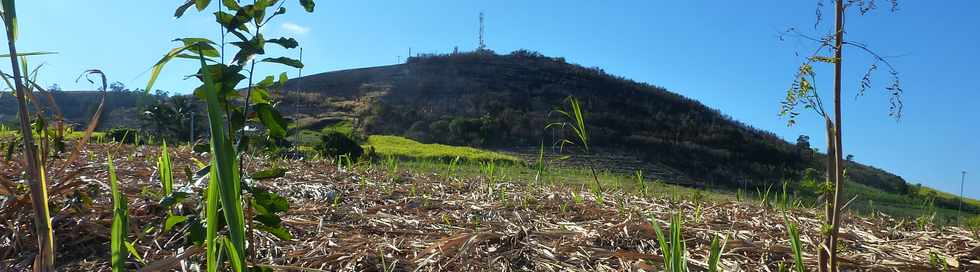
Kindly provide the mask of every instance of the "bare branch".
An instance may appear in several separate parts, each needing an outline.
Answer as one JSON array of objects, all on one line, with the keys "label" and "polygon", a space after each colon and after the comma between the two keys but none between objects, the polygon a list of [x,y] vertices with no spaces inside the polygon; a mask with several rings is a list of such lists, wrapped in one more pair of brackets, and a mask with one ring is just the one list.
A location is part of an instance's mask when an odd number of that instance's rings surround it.
[{"label": "bare branch", "polygon": [[[902,101],[901,96],[903,92],[898,75],[898,72],[888,59],[888,57],[883,57],[867,47],[864,43],[844,41],[843,44],[852,46],[861,50],[867,53],[875,59],[875,61],[862,79],[862,85],[858,95],[862,95],[865,89],[870,87],[870,75],[876,69],[878,63],[882,63],[886,66],[891,77],[891,84],[887,87],[885,89],[890,92],[890,111],[889,115],[897,119],[901,119],[904,104]],[[868,81],[866,87],[865,84],[866,79]]]}]

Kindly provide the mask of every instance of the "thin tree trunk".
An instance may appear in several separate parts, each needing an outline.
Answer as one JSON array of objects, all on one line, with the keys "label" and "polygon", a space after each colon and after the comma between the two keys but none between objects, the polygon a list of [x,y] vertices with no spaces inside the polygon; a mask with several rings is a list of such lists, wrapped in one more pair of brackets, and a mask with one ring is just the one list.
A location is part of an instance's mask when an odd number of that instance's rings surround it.
[{"label": "thin tree trunk", "polygon": [[[834,131],[835,127],[829,117],[825,117],[825,123],[827,140],[826,175],[826,184],[832,184],[835,177],[836,165],[836,154],[835,135]],[[818,250],[819,253],[818,258],[818,271],[823,272],[828,272],[829,259],[830,237],[825,235]],[[825,203],[825,215],[824,222],[826,226],[832,224],[834,208],[834,202],[833,197],[829,192],[825,192],[823,196]]]},{"label": "thin tree trunk", "polygon": [[39,254],[34,263],[34,270],[43,272],[54,271],[54,258],[53,235],[51,229],[47,201],[46,186],[41,178],[42,174],[39,165],[37,150],[32,133],[26,99],[27,95],[20,70],[13,31],[8,24],[6,30],[8,42],[8,46],[18,103],[18,115],[20,123],[20,130],[23,142],[23,150],[27,167],[28,181],[34,212],[35,234],[38,240]]},{"label": "thin tree trunk", "polygon": [[842,48],[844,33],[844,27],[843,23],[844,11],[843,0],[836,0],[836,14],[835,65],[834,94],[835,128],[834,132],[835,136],[835,183],[833,221],[831,228],[829,249],[830,251],[830,268],[832,272],[837,271],[837,261],[836,254],[838,233],[840,228],[842,213],[840,209],[841,203],[841,194],[844,183],[843,173],[844,169],[842,156],[843,152],[842,145],[842,113],[841,106],[842,56]]}]

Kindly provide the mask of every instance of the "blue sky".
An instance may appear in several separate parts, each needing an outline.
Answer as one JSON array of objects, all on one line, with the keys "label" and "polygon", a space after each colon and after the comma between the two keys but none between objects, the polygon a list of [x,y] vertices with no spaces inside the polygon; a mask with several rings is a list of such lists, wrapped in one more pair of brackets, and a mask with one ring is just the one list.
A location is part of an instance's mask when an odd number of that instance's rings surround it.
[{"label": "blue sky", "polygon": [[[477,47],[478,12],[486,12],[486,40],[489,48],[503,54],[523,47],[587,66],[598,66],[613,74],[658,85],[700,101],[746,123],[792,140],[801,134],[811,135],[814,146],[826,145],[818,119],[812,114],[803,115],[796,126],[790,127],[776,113],[801,57],[795,54],[809,52],[813,45],[805,41],[776,39],[780,32],[792,26],[817,35],[830,26],[832,10],[825,7],[826,20],[819,31],[812,28],[816,1],[519,1],[318,1],[315,14],[307,14],[295,3],[289,3],[287,15],[266,28],[266,37],[295,36],[304,48],[305,74],[342,69],[392,64],[404,59],[410,47],[415,52],[449,52],[456,46],[465,51]],[[880,73],[870,93],[854,100],[854,91],[870,59],[854,50],[845,51],[844,150],[858,160],[896,173],[913,183],[919,182],[950,192],[958,192],[961,170],[972,173],[967,179],[967,195],[980,198],[980,126],[975,118],[980,117],[980,90],[976,67],[980,60],[980,17],[976,16],[980,3],[975,1],[900,1],[900,11],[889,13],[885,1],[878,0],[883,8],[863,17],[851,12],[848,22],[848,40],[863,41],[883,55],[893,56],[906,93],[904,119],[897,121],[888,117],[888,98],[882,88],[888,83],[886,75]],[[46,63],[40,80],[48,84],[57,83],[67,90],[92,89],[87,82],[75,83],[76,75],[89,68],[103,69],[112,80],[134,88],[145,86],[148,68],[174,44],[168,41],[180,37],[215,37],[218,32],[209,13],[190,12],[181,19],[171,18],[178,1],[101,1],[34,0],[19,2],[21,37],[17,44],[22,51],[58,51],[58,55],[32,58],[32,63]],[[196,83],[181,78],[195,69],[190,63],[172,65],[165,70],[156,88],[184,93]],[[820,66],[818,87],[829,91],[833,69]],[[288,72],[294,77],[297,71],[269,64],[257,70],[266,73]],[[269,52],[295,57],[298,52]]]}]

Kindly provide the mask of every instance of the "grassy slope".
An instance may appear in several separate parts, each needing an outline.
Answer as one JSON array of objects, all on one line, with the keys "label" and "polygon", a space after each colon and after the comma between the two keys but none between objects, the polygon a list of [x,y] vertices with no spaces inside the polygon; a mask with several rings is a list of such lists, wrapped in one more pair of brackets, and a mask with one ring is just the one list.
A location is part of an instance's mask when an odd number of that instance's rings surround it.
[{"label": "grassy slope", "polygon": [[[392,156],[400,158],[399,167],[406,170],[446,175],[449,171],[448,161],[458,156],[465,162],[459,164],[455,170],[456,175],[467,177],[487,176],[479,163],[491,160],[510,163],[497,163],[494,178],[503,181],[553,183],[560,182],[587,189],[594,181],[589,169],[551,166],[547,162],[543,172],[539,173],[534,166],[534,162],[524,163],[518,158],[504,154],[467,147],[436,144],[424,144],[399,136],[373,135],[367,138],[364,148],[374,147],[377,154],[383,157]],[[919,198],[887,192],[855,182],[849,182],[845,188],[845,201],[857,196],[848,208],[861,214],[870,214],[874,212],[882,212],[896,217],[915,218],[935,214],[935,223],[955,223],[957,210],[931,207]],[[687,199],[709,199],[718,200],[739,198],[761,200],[766,189],[761,187],[757,192],[753,187],[745,192],[737,192],[712,188],[701,190],[668,184],[645,178],[651,195],[663,197]],[[600,170],[599,179],[605,189],[616,189],[631,192],[637,191],[639,187],[635,176],[627,175]],[[320,131],[302,130],[294,137],[299,145],[309,145],[319,141],[319,135],[330,130],[351,133],[350,123],[341,122],[324,128]],[[956,202],[956,196],[923,187],[921,194],[932,191],[937,199]],[[818,207],[817,199],[802,197],[795,199],[808,207]],[[774,186],[769,194],[770,202],[775,202],[782,189]],[[980,200],[966,199],[964,206],[980,206]],[[978,215],[964,212],[968,216]],[[790,195],[794,194],[790,188]]]},{"label": "grassy slope", "polygon": [[373,135],[367,138],[366,149],[369,146],[374,148],[375,152],[383,156],[393,156],[403,158],[407,158],[427,160],[451,160],[456,157],[460,157],[462,160],[475,161],[498,161],[514,163],[521,163],[520,159],[516,157],[499,153],[482,150],[470,147],[454,146],[438,144],[425,144],[399,136]]},{"label": "grassy slope", "polygon": [[[931,207],[918,198],[887,192],[855,182],[848,182],[845,188],[845,200],[857,196],[848,208],[860,214],[870,214],[874,212],[882,212],[896,217],[913,218],[923,217],[927,218],[935,214],[934,223],[948,224],[956,222],[957,210]],[[402,169],[445,175],[449,172],[449,166],[444,159],[458,155],[464,158],[479,159],[475,154],[497,154],[492,152],[466,147],[460,147],[432,144],[423,144],[397,136],[375,136],[369,137],[368,145],[377,145],[376,149],[379,154],[392,155],[412,159],[400,162]],[[593,178],[587,169],[546,166],[541,174],[532,166],[517,164],[497,164],[493,179],[516,182],[535,182],[550,183],[560,182],[585,188],[593,184]],[[709,188],[704,190],[666,184],[645,178],[650,192],[653,196],[687,199],[705,199],[716,200],[741,198],[762,201],[763,197],[757,191],[737,192]],[[639,187],[636,177],[604,171],[599,172],[599,179],[605,189],[617,189],[634,193]],[[487,175],[477,163],[462,163],[455,170],[456,175],[470,177]],[[808,207],[818,207],[817,199],[801,197],[793,199]],[[770,203],[776,203],[782,190],[774,186],[769,193]],[[936,198],[956,199],[953,195],[936,191]],[[980,205],[977,200],[967,199],[964,205]],[[963,212],[964,216],[975,216],[979,215]],[[936,190],[923,187],[923,190],[932,191]],[[790,188],[789,196],[795,194]],[[766,188],[759,188],[764,193]]]}]

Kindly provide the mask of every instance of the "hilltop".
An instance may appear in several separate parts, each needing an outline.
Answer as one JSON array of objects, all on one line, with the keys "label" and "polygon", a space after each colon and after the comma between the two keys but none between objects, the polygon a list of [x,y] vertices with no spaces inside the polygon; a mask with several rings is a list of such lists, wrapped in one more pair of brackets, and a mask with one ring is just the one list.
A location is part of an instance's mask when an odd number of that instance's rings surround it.
[{"label": "hilltop", "polygon": [[[599,68],[588,68],[526,50],[521,50],[505,55],[499,55],[489,51],[412,57],[404,64],[322,73],[289,80],[281,91],[282,111],[296,118],[298,127],[313,129],[343,119],[351,120],[358,131],[365,135],[377,134],[400,135],[422,142],[472,146],[536,156],[539,145],[549,146],[562,136],[544,127],[555,120],[550,114],[570,94],[582,101],[585,119],[591,130],[592,144],[601,154],[618,158],[607,163],[623,162],[630,165],[618,168],[638,169],[662,175],[666,179],[699,187],[756,188],[802,178],[802,174],[808,167],[822,173],[822,155],[811,148],[807,142],[790,143],[769,132],[751,127],[701,103],[661,87],[608,74]],[[900,177],[882,170],[850,161],[849,175],[853,181],[894,193],[906,193],[910,186]]]}]

